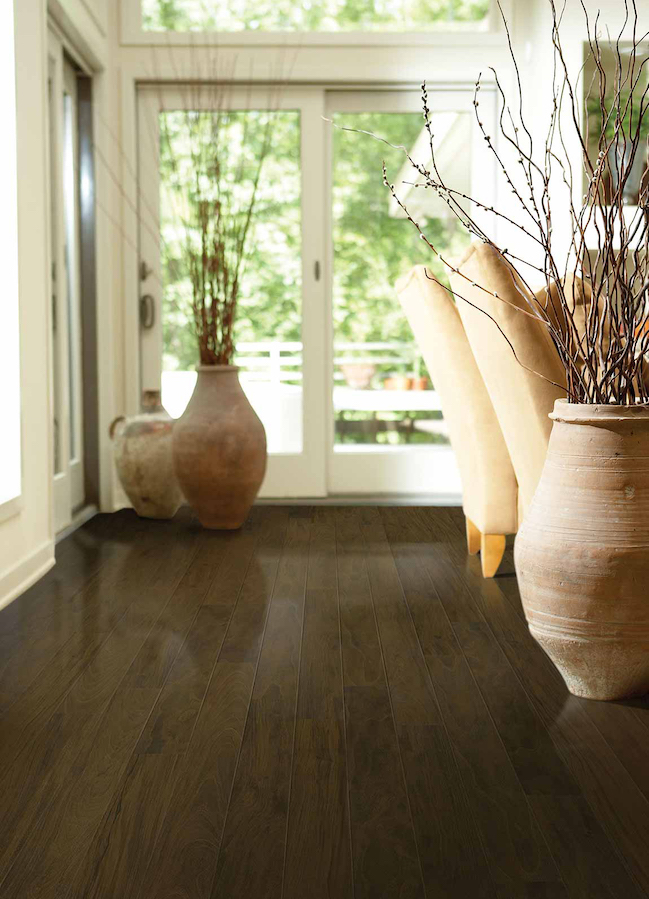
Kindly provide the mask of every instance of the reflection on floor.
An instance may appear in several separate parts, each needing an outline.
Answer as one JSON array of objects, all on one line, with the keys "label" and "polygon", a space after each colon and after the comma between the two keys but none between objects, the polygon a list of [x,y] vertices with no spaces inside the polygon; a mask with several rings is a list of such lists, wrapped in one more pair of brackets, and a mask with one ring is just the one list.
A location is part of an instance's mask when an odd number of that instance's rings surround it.
[{"label": "reflection on floor", "polygon": [[570,698],[550,662],[529,636],[522,616],[510,554],[495,581],[481,580],[477,560],[466,558],[460,510],[435,508],[257,507],[240,533],[212,533],[200,530],[186,509],[172,522],[145,522],[127,511],[94,519],[60,545],[58,564],[37,586],[0,613],[0,894],[3,898],[86,899],[345,897],[500,897],[584,898],[649,896],[649,704],[598,704]]}]

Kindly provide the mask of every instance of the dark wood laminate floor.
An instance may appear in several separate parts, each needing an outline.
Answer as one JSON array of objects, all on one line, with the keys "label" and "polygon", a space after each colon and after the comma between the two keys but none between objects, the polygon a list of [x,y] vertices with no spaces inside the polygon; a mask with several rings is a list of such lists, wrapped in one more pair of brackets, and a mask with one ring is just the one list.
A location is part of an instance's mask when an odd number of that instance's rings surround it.
[{"label": "dark wood laminate floor", "polygon": [[509,550],[497,579],[483,581],[477,560],[466,557],[461,511],[435,508],[258,507],[239,533],[203,532],[185,509],[171,522],[144,522],[130,512],[97,517],[58,547],[58,564],[42,581],[0,614],[0,896],[4,899],[318,899],[636,899],[649,896],[649,702],[593,704],[568,695],[559,675],[526,631]]}]

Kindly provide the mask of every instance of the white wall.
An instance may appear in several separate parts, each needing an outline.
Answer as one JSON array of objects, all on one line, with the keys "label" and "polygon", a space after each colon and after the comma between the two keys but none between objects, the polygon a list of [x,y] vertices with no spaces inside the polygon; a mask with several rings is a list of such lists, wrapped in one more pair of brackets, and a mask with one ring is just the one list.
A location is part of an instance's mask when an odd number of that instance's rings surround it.
[{"label": "white wall", "polygon": [[0,605],[4,604],[53,564],[51,449],[50,421],[49,334],[50,321],[47,249],[48,245],[47,226],[48,217],[45,145],[47,123],[46,92],[45,13],[44,0],[16,0],[15,9],[18,175],[18,206],[21,384],[23,446],[22,504],[16,514],[0,524]]},{"label": "white wall", "polygon": [[[15,18],[18,171],[18,219],[22,433],[22,496],[19,509],[9,518],[0,521],[0,608],[15,598],[54,564],[54,543],[52,497],[52,413],[50,369],[51,339],[49,208],[48,202],[47,17],[46,0],[14,0]],[[102,70],[108,57],[107,0],[53,0],[51,8],[55,18],[97,73],[97,93],[104,103],[109,89],[108,79]],[[101,291],[101,316],[111,319],[113,298]],[[98,247],[100,267],[106,254]],[[111,345],[109,332],[105,336],[104,347]],[[104,233],[104,251],[110,237]],[[104,409],[104,419],[110,415],[111,409]]]}]

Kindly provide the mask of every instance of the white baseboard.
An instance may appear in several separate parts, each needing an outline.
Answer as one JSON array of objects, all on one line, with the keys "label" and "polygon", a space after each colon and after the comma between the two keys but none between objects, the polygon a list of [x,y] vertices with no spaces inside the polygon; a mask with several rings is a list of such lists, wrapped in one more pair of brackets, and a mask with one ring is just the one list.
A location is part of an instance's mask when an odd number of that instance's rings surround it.
[{"label": "white baseboard", "polygon": [[74,515],[73,519],[70,525],[58,532],[55,537],[55,543],[58,544],[69,536],[86,523],[97,514],[98,510],[96,505],[92,504],[84,507]]},{"label": "white baseboard", "polygon": [[48,540],[39,547],[26,558],[21,561],[0,578],[0,610],[8,605],[24,592],[55,565],[54,544],[53,540]]}]

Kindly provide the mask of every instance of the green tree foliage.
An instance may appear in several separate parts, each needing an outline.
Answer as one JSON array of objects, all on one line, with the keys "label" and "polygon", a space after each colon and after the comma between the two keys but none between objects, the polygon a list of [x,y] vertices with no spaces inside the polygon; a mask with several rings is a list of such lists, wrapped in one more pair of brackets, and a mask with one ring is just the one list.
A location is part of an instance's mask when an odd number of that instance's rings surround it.
[{"label": "green tree foliage", "polygon": [[[220,144],[228,150],[219,154],[224,163],[218,175],[220,191],[235,214],[238,208],[245,209],[265,135],[267,119],[271,119],[272,149],[264,161],[240,289],[235,335],[236,341],[298,341],[301,333],[301,270],[300,133],[299,113],[292,111],[221,111],[202,118],[189,127],[185,113],[167,112],[161,114],[161,221],[164,292],[163,299],[163,327],[164,367],[168,370],[192,369],[197,361],[197,347],[192,325],[192,288],[187,261],[188,240],[183,222],[191,221],[186,208],[194,199],[192,156],[200,152],[196,145],[213,141],[217,131]],[[190,243],[199,248],[199,233],[190,236]]]},{"label": "green tree foliage", "polygon": [[144,28],[151,30],[235,31],[240,30],[283,31],[328,31],[433,29],[443,27],[460,27],[484,21],[490,7],[490,0],[313,0],[307,3],[291,0],[188,0],[142,0]]},{"label": "green tree foliage", "polygon": [[[403,163],[403,154],[363,133],[341,130],[345,127],[370,131],[392,142],[412,147],[422,127],[420,115],[413,113],[336,114],[332,137],[334,150],[333,213],[334,266],[334,333],[336,342],[412,341],[412,333],[393,290],[397,278],[416,264],[425,264],[440,280],[446,278],[444,266],[432,256],[408,221],[391,211],[389,194],[382,182],[382,163],[395,178]],[[221,172],[222,190],[246,197],[250,187],[241,176],[242,158],[252,173],[256,156],[260,153],[266,119],[272,116],[272,148],[264,163],[241,286],[236,331],[236,341],[299,341],[301,337],[301,253],[300,128],[299,113],[294,111],[213,113],[220,118],[219,137],[230,150],[225,169]],[[188,218],[183,207],[192,201],[193,170],[190,142],[201,138],[195,128],[190,137],[183,113],[162,112],[161,181],[162,254],[165,287],[163,308],[165,369],[193,369],[197,358],[196,343],[191,324],[191,283],[186,259],[187,241],[179,220]],[[427,234],[450,255],[457,255],[468,240],[455,219],[428,221]],[[207,127],[202,139],[211,141],[214,130]],[[236,197],[229,202],[236,210]]]},{"label": "green tree foliage", "polygon": [[[334,325],[336,341],[412,341],[412,333],[395,295],[394,286],[397,279],[416,264],[425,264],[437,278],[446,282],[445,268],[421,241],[411,223],[391,210],[389,193],[382,181],[382,165],[384,161],[390,178],[395,179],[404,162],[403,152],[365,134],[343,130],[349,128],[370,132],[396,145],[413,146],[422,128],[421,115],[413,113],[345,113],[335,115],[334,150]],[[425,227],[433,244],[442,247],[452,256],[458,254],[468,240],[457,220],[430,220]]]}]

